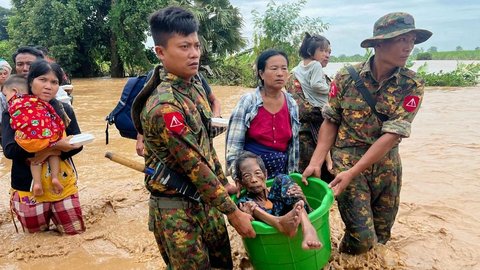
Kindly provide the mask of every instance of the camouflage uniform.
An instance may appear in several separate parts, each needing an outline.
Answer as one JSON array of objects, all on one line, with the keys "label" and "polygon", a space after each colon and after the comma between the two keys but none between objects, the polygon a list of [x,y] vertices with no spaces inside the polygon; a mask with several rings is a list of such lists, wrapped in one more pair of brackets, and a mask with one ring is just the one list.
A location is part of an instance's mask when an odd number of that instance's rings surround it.
[{"label": "camouflage uniform", "polygon": [[[308,165],[315,149],[317,144],[318,131],[323,121],[321,110],[321,108],[311,105],[306,99],[301,87],[300,83],[296,78],[293,72],[290,76],[286,86],[287,91],[291,94],[297,103],[299,108],[299,119],[301,124],[299,132],[299,162],[298,166],[299,172],[303,172]],[[321,179],[327,182],[333,181],[333,177],[327,169],[325,162],[322,166],[321,175]],[[331,82],[330,77],[326,76],[328,85]]]},{"label": "camouflage uniform", "polygon": [[[366,87],[377,101],[376,110],[388,116],[388,120],[382,123],[372,111],[360,93],[355,87],[355,83],[350,76],[345,68],[339,71],[331,85],[329,103],[323,108],[323,116],[338,125],[338,133],[332,151],[331,149],[335,175],[353,167],[373,143],[384,133],[398,134],[402,138],[409,137],[412,122],[417,112],[423,96],[424,82],[411,70],[404,68],[399,68],[387,79],[380,85],[375,81],[370,67],[375,56],[372,56],[369,61],[353,66],[363,80]],[[368,251],[376,241],[380,243],[385,243],[390,239],[390,234],[399,205],[399,195],[401,184],[401,164],[397,145],[379,161],[353,179],[350,184],[342,194],[337,197],[340,213],[346,226],[345,233],[341,246],[341,251],[355,254]]]},{"label": "camouflage uniform", "polygon": [[[223,215],[234,212],[236,207],[223,186],[227,182],[211,140],[208,122],[212,115],[207,98],[200,82],[192,80],[189,84],[157,67],[152,77],[134,102],[132,114],[136,128],[143,132],[145,144],[145,165],[151,168],[156,168],[160,161],[170,168],[182,175],[187,176],[201,195],[201,203],[183,198],[179,193],[148,175],[145,179],[146,188],[151,192],[149,229],[153,231],[162,256],[167,264],[175,269],[189,269],[232,268],[232,263],[229,240]],[[168,206],[171,199],[174,206]]]}]

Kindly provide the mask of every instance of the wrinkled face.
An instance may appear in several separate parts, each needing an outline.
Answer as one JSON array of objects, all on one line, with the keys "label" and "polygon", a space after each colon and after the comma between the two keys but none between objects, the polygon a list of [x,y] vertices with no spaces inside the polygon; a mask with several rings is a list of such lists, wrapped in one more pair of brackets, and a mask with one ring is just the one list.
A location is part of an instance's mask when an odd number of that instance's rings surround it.
[{"label": "wrinkled face", "polygon": [[199,66],[201,52],[200,51],[200,43],[196,32],[192,33],[192,34],[185,36],[175,33],[169,38],[166,46],[164,47],[160,45],[155,47],[155,51],[158,57],[162,62],[167,71],[187,81],[197,74]]},{"label": "wrinkled face", "polygon": [[316,50],[314,56],[313,54],[313,59],[321,63],[322,67],[326,67],[329,61],[329,59],[331,52],[331,48],[329,45],[328,47],[324,49],[318,48]]},{"label": "wrinkled face", "polygon": [[241,177],[242,177],[241,181],[242,185],[249,193],[258,194],[262,192],[267,189],[266,184],[266,172],[262,171],[255,158],[246,158],[239,167],[241,172]]},{"label": "wrinkled face", "polygon": [[3,85],[6,80],[10,75],[10,73],[9,69],[2,68],[4,69],[0,69],[0,86]]},{"label": "wrinkled face", "polygon": [[37,77],[32,81],[31,85],[32,93],[39,98],[47,102],[56,97],[59,87],[59,80],[53,71],[51,71],[43,75]]},{"label": "wrinkled face", "polygon": [[287,60],[284,56],[280,55],[276,55],[267,59],[264,71],[260,71],[260,76],[264,82],[264,86],[265,88],[281,90],[285,85],[287,80],[288,74],[288,65]]},{"label": "wrinkled face", "polygon": [[405,66],[409,56],[414,47],[414,43],[416,39],[416,35],[412,33],[407,33],[402,35],[386,40],[380,43],[375,46],[375,57],[381,58],[381,61],[385,63],[394,67],[403,67]]},{"label": "wrinkled face", "polygon": [[37,58],[36,56],[28,53],[19,53],[15,58],[15,64],[16,74],[22,75],[26,78],[28,74],[30,67],[30,66]]}]

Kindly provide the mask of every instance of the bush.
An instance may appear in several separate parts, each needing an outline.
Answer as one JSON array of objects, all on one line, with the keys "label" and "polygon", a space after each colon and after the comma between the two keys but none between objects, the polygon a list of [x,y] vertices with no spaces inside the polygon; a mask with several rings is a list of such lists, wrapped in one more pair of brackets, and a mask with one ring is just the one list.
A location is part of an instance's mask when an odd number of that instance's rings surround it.
[{"label": "bush", "polygon": [[432,54],[429,52],[420,52],[422,53],[418,53],[416,57],[416,60],[432,60]]},{"label": "bush", "polygon": [[437,73],[426,73],[426,64],[419,68],[417,73],[420,77],[424,78],[426,86],[457,86],[461,87],[468,86],[474,86],[479,83],[480,73],[480,64],[471,63],[473,64],[459,64],[455,70],[450,72],[444,73],[441,71]]},{"label": "bush", "polygon": [[240,85],[248,87],[257,87],[256,78],[254,70],[255,57],[251,51],[243,53],[226,58],[217,60],[212,67],[213,73],[212,77],[208,79],[213,83],[211,84],[224,85]]}]

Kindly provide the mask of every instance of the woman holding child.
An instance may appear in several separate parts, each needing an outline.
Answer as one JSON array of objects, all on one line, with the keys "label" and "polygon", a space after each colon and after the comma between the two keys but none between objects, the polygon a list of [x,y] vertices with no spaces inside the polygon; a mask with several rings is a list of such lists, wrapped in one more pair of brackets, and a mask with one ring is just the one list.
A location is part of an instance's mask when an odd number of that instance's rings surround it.
[{"label": "woman holding child", "polygon": [[[60,233],[71,234],[76,234],[86,231],[79,202],[76,173],[71,157],[81,151],[82,146],[69,144],[70,135],[81,134],[73,109],[67,104],[56,101],[55,96],[63,79],[63,72],[58,64],[48,62],[44,60],[38,60],[31,65],[27,79],[28,94],[36,96],[52,105],[56,113],[62,120],[66,128],[66,133],[69,137],[65,136],[53,145],[37,153],[29,153],[17,144],[15,137],[15,132],[10,125],[10,115],[5,111],[2,116],[2,145],[5,157],[12,159],[11,180],[11,197],[10,202],[12,211],[16,214],[23,228],[31,233],[48,230],[51,218]],[[46,160],[51,155],[59,156],[61,160],[60,165],[60,172],[58,177],[63,189],[60,193],[56,193],[52,187],[50,169]],[[41,178],[44,191],[43,195],[35,196],[32,192],[33,180],[29,164],[38,164],[42,166]]]},{"label": "woman holding child", "polygon": [[298,135],[300,124],[298,116],[298,106],[290,94],[283,91],[288,78],[288,56],[283,52],[271,49],[261,53],[257,59],[257,77],[259,81],[259,85],[255,91],[244,95],[237,104],[230,118],[226,138],[226,159],[227,175],[235,175],[235,161],[244,149],[260,156],[266,165],[269,178],[282,173],[287,174],[298,170],[299,148],[299,140]]}]

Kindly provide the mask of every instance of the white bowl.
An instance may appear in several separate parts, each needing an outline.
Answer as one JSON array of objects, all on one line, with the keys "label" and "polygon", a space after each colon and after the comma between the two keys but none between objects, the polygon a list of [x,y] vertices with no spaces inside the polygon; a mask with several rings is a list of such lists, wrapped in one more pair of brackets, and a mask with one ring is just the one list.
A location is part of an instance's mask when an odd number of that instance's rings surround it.
[{"label": "white bowl", "polygon": [[92,134],[86,133],[84,134],[79,134],[75,135],[70,139],[69,143],[72,144],[77,144],[84,145],[92,142],[95,138]]}]

